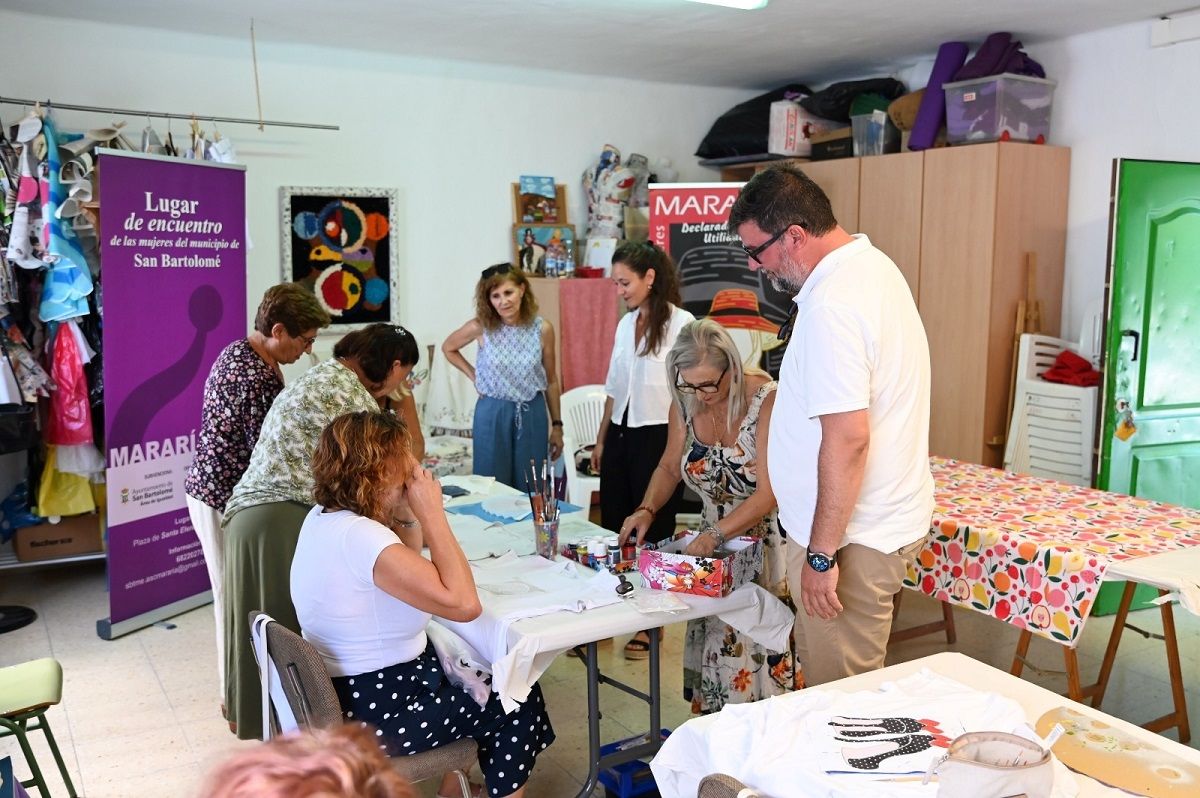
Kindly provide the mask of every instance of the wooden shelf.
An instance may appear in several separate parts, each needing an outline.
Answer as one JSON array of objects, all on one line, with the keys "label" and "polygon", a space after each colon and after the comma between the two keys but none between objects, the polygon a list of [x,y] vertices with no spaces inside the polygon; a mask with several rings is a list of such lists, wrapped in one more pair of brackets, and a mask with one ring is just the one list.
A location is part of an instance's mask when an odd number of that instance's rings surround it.
[{"label": "wooden shelf", "polygon": [[100,551],[62,557],[31,561],[21,561],[17,558],[10,543],[0,545],[0,571],[9,570],[34,568],[105,559],[106,552]]}]

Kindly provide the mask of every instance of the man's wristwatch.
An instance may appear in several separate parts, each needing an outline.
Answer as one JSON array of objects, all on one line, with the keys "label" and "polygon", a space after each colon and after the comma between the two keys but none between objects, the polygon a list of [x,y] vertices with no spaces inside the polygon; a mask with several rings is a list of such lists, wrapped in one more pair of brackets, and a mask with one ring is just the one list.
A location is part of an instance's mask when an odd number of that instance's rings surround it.
[{"label": "man's wristwatch", "polygon": [[837,553],[835,552],[831,555],[813,551],[807,552],[807,563],[813,570],[819,573],[823,573],[828,571],[836,564],[837,558]]}]

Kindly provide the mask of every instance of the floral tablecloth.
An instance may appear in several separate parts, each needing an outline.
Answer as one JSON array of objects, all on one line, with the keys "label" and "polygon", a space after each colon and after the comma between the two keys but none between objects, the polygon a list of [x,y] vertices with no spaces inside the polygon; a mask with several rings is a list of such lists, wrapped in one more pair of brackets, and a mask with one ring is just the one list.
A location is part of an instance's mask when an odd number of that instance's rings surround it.
[{"label": "floral tablecloth", "polygon": [[910,566],[905,584],[937,599],[966,606],[1074,648],[1110,562],[1139,558],[1200,544],[1200,511],[936,457],[930,461],[935,482],[935,511],[930,535],[914,566]]}]

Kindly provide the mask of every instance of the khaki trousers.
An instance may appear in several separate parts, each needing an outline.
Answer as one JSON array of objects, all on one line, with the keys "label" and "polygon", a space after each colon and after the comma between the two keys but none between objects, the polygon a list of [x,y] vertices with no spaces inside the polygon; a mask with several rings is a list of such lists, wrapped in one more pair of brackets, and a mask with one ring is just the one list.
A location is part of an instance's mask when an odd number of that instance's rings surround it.
[{"label": "khaki trousers", "polygon": [[794,630],[796,655],[808,686],[821,684],[883,667],[893,614],[893,596],[901,588],[907,562],[914,560],[924,541],[923,537],[896,552],[885,553],[857,544],[849,544],[837,551],[839,578],[836,593],[844,609],[835,619],[829,621],[806,614],[801,600],[803,577],[813,572],[806,562],[807,548],[789,539],[787,545],[787,580],[797,608]]}]

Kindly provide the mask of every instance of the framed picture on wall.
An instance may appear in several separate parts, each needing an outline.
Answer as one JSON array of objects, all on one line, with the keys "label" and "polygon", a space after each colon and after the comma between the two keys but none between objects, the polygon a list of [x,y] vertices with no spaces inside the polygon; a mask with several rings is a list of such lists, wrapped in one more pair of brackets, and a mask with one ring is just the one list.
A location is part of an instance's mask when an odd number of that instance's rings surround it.
[{"label": "framed picture on wall", "polygon": [[398,291],[400,282],[397,246],[397,195],[395,189],[298,187],[285,185],[281,190],[282,279],[306,285],[330,314],[332,322],[326,332],[340,335],[351,329],[375,322],[399,323]]},{"label": "framed picture on wall", "polygon": [[575,266],[575,234],[573,225],[530,224],[518,224],[512,226],[514,263],[530,276],[560,277],[574,276]]}]

